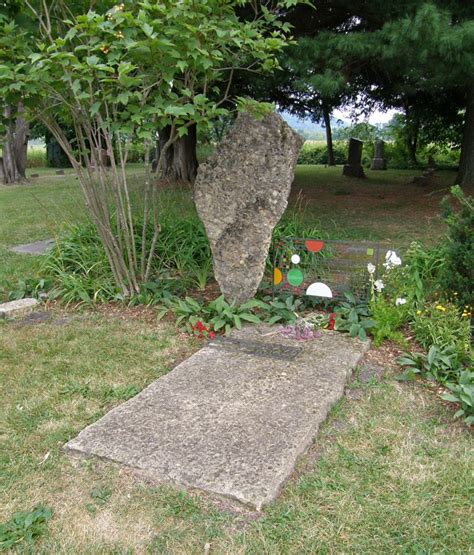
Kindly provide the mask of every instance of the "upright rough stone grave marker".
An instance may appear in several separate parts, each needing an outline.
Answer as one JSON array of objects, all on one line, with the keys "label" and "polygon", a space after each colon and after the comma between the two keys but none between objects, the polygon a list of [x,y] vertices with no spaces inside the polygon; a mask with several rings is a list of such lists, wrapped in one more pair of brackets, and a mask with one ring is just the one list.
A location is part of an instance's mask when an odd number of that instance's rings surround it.
[{"label": "upright rough stone grave marker", "polygon": [[375,143],[375,153],[374,157],[372,161],[371,168],[373,170],[387,170],[387,162],[385,158],[384,152],[385,142],[382,140],[377,140]]},{"label": "upright rough stone grave marker", "polygon": [[343,170],[343,175],[351,177],[365,178],[365,174],[363,168],[361,164],[363,141],[355,138],[350,138],[349,143],[348,163],[344,165]]},{"label": "upright rough stone grave marker", "polygon": [[213,254],[214,274],[226,299],[242,303],[253,297],[262,279],[273,230],[286,208],[294,175],[294,168],[304,139],[292,130],[278,114],[274,113],[258,120],[248,114],[240,113],[234,126],[210,158],[199,167],[195,187],[195,202],[199,215],[205,226]]}]

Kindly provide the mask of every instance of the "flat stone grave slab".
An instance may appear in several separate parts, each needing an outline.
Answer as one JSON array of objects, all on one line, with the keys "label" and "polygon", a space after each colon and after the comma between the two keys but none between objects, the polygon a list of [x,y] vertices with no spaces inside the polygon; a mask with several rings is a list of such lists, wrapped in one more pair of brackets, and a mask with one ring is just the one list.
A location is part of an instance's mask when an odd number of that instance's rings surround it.
[{"label": "flat stone grave slab", "polygon": [[44,255],[53,247],[55,243],[55,239],[49,239],[47,240],[43,240],[11,247],[10,250],[18,254]]},{"label": "flat stone grave slab", "polygon": [[149,479],[202,490],[231,498],[259,510],[277,496],[285,480],[291,475],[298,457],[309,447],[332,405],[343,396],[345,383],[370,344],[336,332],[325,331],[321,337],[307,341],[297,341],[282,337],[267,326],[246,328],[206,346],[133,398],[112,410],[97,422],[89,426],[65,446],[70,453],[81,456],[95,456],[133,467]]}]

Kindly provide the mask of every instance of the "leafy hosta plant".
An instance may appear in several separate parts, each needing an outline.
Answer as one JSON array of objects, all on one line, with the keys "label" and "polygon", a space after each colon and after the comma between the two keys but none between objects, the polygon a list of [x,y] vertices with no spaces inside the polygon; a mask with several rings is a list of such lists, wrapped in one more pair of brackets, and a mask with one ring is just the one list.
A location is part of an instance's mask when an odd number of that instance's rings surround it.
[{"label": "leafy hosta plant", "polygon": [[367,331],[375,326],[375,322],[370,316],[368,303],[363,301],[358,301],[351,292],[345,292],[346,301],[341,302],[335,309],[336,319],[335,329],[339,331],[344,331],[349,333],[353,337],[357,337],[364,341],[367,337]]},{"label": "leafy hosta plant", "polygon": [[404,367],[406,371],[398,378],[402,380],[414,380],[418,374],[430,379],[438,381],[443,383],[447,381],[456,380],[463,368],[463,366],[456,349],[454,346],[441,347],[436,345],[432,345],[427,353],[419,353],[411,352],[405,353],[397,359],[398,364]]},{"label": "leafy hosta plant", "polygon": [[442,396],[443,399],[449,401],[457,403],[461,406],[455,414],[455,418],[463,417],[466,424],[470,425],[474,424],[474,371],[467,369],[460,373],[457,383],[448,383],[446,384],[450,391]]},{"label": "leafy hosta plant", "polygon": [[273,298],[270,296],[265,297],[264,302],[259,305],[265,312],[264,318],[265,322],[271,325],[278,323],[295,323],[297,319],[297,311],[301,308],[303,301],[299,299],[295,299],[292,295],[282,296]]},{"label": "leafy hosta plant", "polygon": [[253,299],[241,305],[236,305],[225,300],[224,296],[221,296],[213,301],[205,308],[208,315],[209,321],[213,326],[216,332],[224,328],[226,335],[234,328],[241,329],[243,322],[261,323],[261,318],[252,311],[263,306],[263,302]]},{"label": "leafy hosta plant", "polygon": [[207,304],[207,305],[191,297],[187,297],[183,299],[175,297],[163,298],[163,309],[158,313],[158,319],[164,317],[167,313],[172,312],[176,318],[176,324],[189,332],[193,334],[199,323],[204,326],[209,330],[216,332],[223,331],[227,334],[234,328],[241,329],[243,322],[261,323],[262,319],[258,315],[254,313],[255,309],[265,309],[266,305],[261,301],[254,299],[240,305],[236,305],[225,300],[224,296],[221,296]]}]

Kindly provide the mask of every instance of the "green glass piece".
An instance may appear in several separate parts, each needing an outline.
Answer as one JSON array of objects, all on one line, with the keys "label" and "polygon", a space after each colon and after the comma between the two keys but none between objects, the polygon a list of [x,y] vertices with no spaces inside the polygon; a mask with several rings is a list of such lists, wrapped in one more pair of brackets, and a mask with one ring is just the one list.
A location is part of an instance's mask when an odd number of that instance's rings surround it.
[{"label": "green glass piece", "polygon": [[292,268],[288,273],[287,276],[287,280],[291,285],[295,287],[299,286],[303,283],[304,277],[303,273],[300,269],[296,268]]},{"label": "green glass piece", "polygon": [[374,249],[372,248],[367,248],[367,255],[369,256],[373,256],[374,254]]}]

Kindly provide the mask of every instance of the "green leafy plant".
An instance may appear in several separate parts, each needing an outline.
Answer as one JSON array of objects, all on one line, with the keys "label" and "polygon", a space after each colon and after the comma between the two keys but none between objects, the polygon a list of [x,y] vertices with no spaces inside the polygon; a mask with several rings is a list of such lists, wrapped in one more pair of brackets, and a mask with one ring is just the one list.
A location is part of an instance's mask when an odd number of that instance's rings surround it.
[{"label": "green leafy plant", "polygon": [[257,308],[264,308],[263,302],[253,299],[241,305],[236,305],[233,303],[228,303],[222,295],[207,305],[207,312],[210,317],[208,321],[214,326],[214,332],[224,328],[226,335],[230,332],[232,328],[242,329],[242,322],[261,323],[261,318],[252,312]]},{"label": "green leafy plant", "polygon": [[[327,165],[329,160],[328,157],[328,149],[325,141],[323,142],[306,141],[299,154],[298,160],[298,164],[310,164]],[[344,141],[334,141],[333,145],[334,157],[337,165],[346,163],[347,157],[347,143]]]},{"label": "green leafy plant", "polygon": [[223,295],[207,304],[207,305],[189,296],[184,299],[180,299],[175,297],[163,299],[163,308],[158,315],[159,320],[171,311],[175,315],[177,325],[183,328],[190,333],[194,333],[195,329],[199,323],[204,326],[209,330],[212,329],[216,332],[223,329],[227,335],[234,328],[241,329],[243,322],[261,323],[262,319],[253,312],[257,308],[262,310],[266,308],[266,304],[261,301],[254,299],[240,305],[236,305],[226,301]]},{"label": "green leafy plant", "polygon": [[167,274],[161,276],[155,281],[147,282],[142,285],[142,289],[140,293],[132,297],[128,303],[128,306],[134,306],[141,305],[150,306],[162,303],[164,298],[181,295],[185,292],[186,288],[184,281],[178,277],[172,277]]},{"label": "green leafy plant", "polygon": [[426,299],[430,298],[435,292],[439,290],[439,277],[444,270],[446,262],[442,250],[437,247],[430,249],[426,249],[418,242],[412,242],[409,248],[404,255],[404,265],[393,270],[391,278],[394,281],[393,288],[404,292],[403,295],[407,297],[408,301],[418,307],[423,305]]},{"label": "green leafy plant", "polygon": [[470,349],[470,339],[471,333],[469,317],[466,313],[461,312],[459,308],[451,303],[432,302],[425,305],[423,310],[419,309],[413,314],[411,326],[415,334],[415,337],[420,344],[427,349],[432,345],[437,345],[442,348],[449,346],[453,346],[460,355],[467,353]]},{"label": "green leafy plant", "polygon": [[409,308],[407,303],[401,304],[397,304],[397,300],[390,300],[379,294],[370,304],[370,308],[371,314],[374,320],[375,324],[371,331],[374,337],[375,344],[378,346],[385,340],[390,340],[399,343],[406,343],[406,339],[400,329],[404,325],[408,318]]},{"label": "green leafy plant", "polygon": [[51,298],[60,298],[67,303],[77,302],[84,303],[101,302],[119,298],[121,293],[115,284],[107,257],[94,226],[90,223],[71,227],[63,239],[58,240],[55,246],[46,257],[41,272],[54,284],[50,294]]},{"label": "green leafy plant", "polygon": [[174,315],[176,323],[179,327],[184,327],[190,329],[190,327],[194,322],[189,323],[191,318],[204,319],[204,303],[188,296],[183,299],[173,296],[168,297],[164,297],[162,301],[162,306],[157,316],[158,321],[171,312]]},{"label": "green leafy plant", "polygon": [[282,295],[274,298],[270,296],[264,297],[265,304],[263,304],[258,308],[262,308],[266,313],[262,316],[265,322],[271,325],[278,323],[294,323],[297,319],[297,313],[303,304],[302,300],[295,298],[291,295],[286,296]]},{"label": "green leafy plant", "polygon": [[371,329],[375,326],[375,322],[370,316],[369,311],[369,307],[367,302],[357,300],[355,296],[350,292],[344,292],[346,301],[341,302],[335,309],[336,317],[336,323],[335,330],[348,332],[353,337],[358,337],[362,340],[367,339],[367,330]]},{"label": "green leafy plant", "polygon": [[418,375],[443,383],[447,381],[451,381],[456,380],[463,368],[462,364],[456,349],[454,346],[440,347],[436,345],[432,345],[427,353],[415,352],[407,352],[397,359],[398,364],[405,368],[404,373],[398,377],[401,380],[413,380]]},{"label": "green leafy plant", "polygon": [[458,381],[453,383],[449,382],[445,385],[450,389],[450,393],[443,394],[442,397],[445,400],[457,403],[461,406],[454,416],[458,418],[462,417],[466,424],[470,425],[474,424],[474,371],[467,369],[460,373]]},{"label": "green leafy plant", "polygon": [[43,294],[46,294],[51,288],[53,283],[50,279],[38,278],[24,278],[26,279],[21,279],[13,286],[7,286],[8,292],[8,300],[18,300],[27,297],[39,297]]},{"label": "green leafy plant", "polygon": [[113,492],[109,486],[96,486],[91,492],[91,496],[95,503],[100,506],[107,504],[111,497]]},{"label": "green leafy plant", "polygon": [[53,512],[51,508],[43,506],[39,506],[30,511],[17,512],[8,522],[0,525],[0,550],[8,550],[20,545],[23,542],[31,544],[34,540],[46,533],[47,529],[47,522],[51,519]]}]

